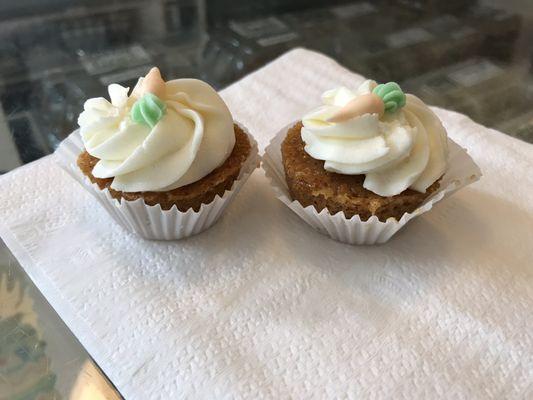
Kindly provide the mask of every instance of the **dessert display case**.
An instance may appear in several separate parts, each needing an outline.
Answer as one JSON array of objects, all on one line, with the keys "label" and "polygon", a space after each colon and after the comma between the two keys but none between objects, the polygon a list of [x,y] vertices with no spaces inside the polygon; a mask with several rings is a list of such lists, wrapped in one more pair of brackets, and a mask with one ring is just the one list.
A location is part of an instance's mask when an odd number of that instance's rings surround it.
[{"label": "dessert display case", "polygon": [[[220,89],[262,66],[292,48],[303,47],[327,54],[351,70],[380,81],[396,81],[429,104],[464,113],[476,121],[533,144],[533,76],[530,20],[533,16],[533,6],[523,3],[520,9],[502,1],[445,1],[422,0],[334,1],[270,0],[266,2],[197,0],[76,1],[48,0],[43,2],[25,1],[0,5],[0,174],[51,153],[77,126],[77,118],[86,99],[100,95],[111,82],[131,86],[155,64],[167,78],[198,77]],[[0,400],[4,392],[17,394],[41,388],[43,398],[83,398],[84,387],[98,386],[106,399],[120,397],[83,348],[33,285],[30,279],[6,250],[2,250],[0,260],[0,376]],[[11,381],[8,366],[33,370],[26,379],[20,374]],[[29,307],[22,318],[21,304]]]},{"label": "dessert display case", "polygon": [[[408,82],[411,90],[430,102],[466,113],[478,121],[493,126],[507,126],[507,133],[513,135],[517,128],[508,123],[526,111],[529,75],[520,63],[528,49],[520,49],[520,32],[527,14],[474,2],[427,2],[423,1],[371,2],[366,1],[322,3],[275,2],[250,6],[238,3],[230,11],[222,10],[224,5],[190,1],[129,2],[119,1],[109,5],[103,2],[89,5],[83,3],[65,12],[59,2],[42,15],[24,14],[21,8],[4,10],[0,92],[5,136],[18,151],[18,159],[0,166],[4,171],[47,154],[76,126],[75,118],[84,100],[101,92],[111,81],[129,85],[155,63],[169,76],[200,77],[220,88],[236,80],[290,49],[299,46],[321,51],[359,73],[384,81]],[[445,81],[450,68],[474,58],[482,58],[502,71],[500,81],[510,78],[513,87],[502,87],[497,82],[478,85],[478,97],[468,98],[465,92],[446,93],[435,100],[430,93],[438,80]],[[507,100],[502,121],[488,100],[501,92]],[[520,138],[533,141],[522,133]]]}]

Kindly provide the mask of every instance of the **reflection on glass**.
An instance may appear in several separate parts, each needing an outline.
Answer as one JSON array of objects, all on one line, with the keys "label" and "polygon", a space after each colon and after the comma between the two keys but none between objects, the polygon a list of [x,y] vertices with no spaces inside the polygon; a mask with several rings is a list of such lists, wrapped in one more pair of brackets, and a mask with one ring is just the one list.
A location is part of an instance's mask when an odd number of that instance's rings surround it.
[{"label": "reflection on glass", "polygon": [[109,399],[113,400],[121,397],[68,330],[21,269],[19,264],[8,253],[0,241],[0,400],[10,400]]},{"label": "reflection on glass", "polygon": [[18,280],[11,279],[5,274],[0,274],[0,400],[25,399],[60,399],[59,393],[55,389],[57,377],[51,368],[50,360],[46,352],[46,343],[42,338],[42,334],[37,331],[37,316],[33,308],[33,300],[23,292],[25,288]]},{"label": "reflection on glass", "polygon": [[113,400],[122,398],[118,394],[103,377],[100,371],[96,368],[92,362],[85,362],[80,371],[69,397],[70,400]]},{"label": "reflection on glass", "polygon": [[23,315],[19,313],[8,318],[0,318],[0,399],[59,399],[59,395],[55,389],[56,375],[51,371],[48,358],[45,353],[45,342],[39,339],[36,331],[31,325],[23,323]]}]

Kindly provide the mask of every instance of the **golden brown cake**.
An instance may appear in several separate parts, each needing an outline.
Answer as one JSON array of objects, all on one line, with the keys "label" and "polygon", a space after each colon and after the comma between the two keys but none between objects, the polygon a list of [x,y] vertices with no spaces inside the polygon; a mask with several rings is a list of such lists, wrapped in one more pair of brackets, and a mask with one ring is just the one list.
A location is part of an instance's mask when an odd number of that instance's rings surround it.
[{"label": "golden brown cake", "polygon": [[92,182],[97,184],[100,189],[108,188],[113,198],[131,201],[142,198],[147,205],[153,205],[160,204],[163,210],[168,210],[175,204],[180,211],[186,211],[192,207],[194,211],[198,211],[202,203],[207,204],[211,202],[217,194],[222,196],[225,191],[231,188],[251,150],[251,145],[248,137],[244,131],[234,124],[236,142],[232,152],[223,164],[201,179],[188,185],[164,192],[124,192],[115,190],[110,187],[114,178],[107,178],[103,179],[94,177],[92,171],[99,159],[92,156],[86,151],[80,154],[77,162],[80,169]]},{"label": "golden brown cake", "polygon": [[312,158],[304,149],[305,144],[301,137],[302,122],[299,122],[288,130],[287,135],[281,146],[281,150],[286,179],[290,194],[294,200],[298,201],[305,207],[311,205],[319,212],[325,208],[333,215],[341,211],[348,218],[358,214],[363,222],[375,214],[382,222],[391,217],[399,220],[403,214],[414,211],[429,196],[439,188],[439,180],[434,183],[423,193],[408,189],[396,195],[389,197],[383,197],[368,190],[363,187],[364,175],[347,175],[326,171],[324,167],[324,161]]}]

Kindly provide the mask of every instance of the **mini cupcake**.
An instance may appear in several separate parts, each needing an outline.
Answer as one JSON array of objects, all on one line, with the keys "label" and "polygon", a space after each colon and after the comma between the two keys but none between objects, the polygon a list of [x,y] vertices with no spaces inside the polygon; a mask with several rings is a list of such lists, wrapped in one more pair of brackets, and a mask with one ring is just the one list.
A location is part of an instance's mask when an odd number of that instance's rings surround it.
[{"label": "mini cupcake", "polygon": [[[276,138],[266,151],[265,163],[284,177],[285,181],[277,185],[281,195],[287,190],[291,208],[317,229],[328,232],[337,239],[353,243],[373,243],[386,241],[408,220],[432,207],[420,208],[431,200],[436,201],[479,177],[479,170],[463,149],[464,160],[471,162],[465,169],[470,175],[449,177],[443,182],[450,160],[450,151],[446,130],[436,115],[417,97],[403,93],[399,85],[393,82],[379,85],[374,81],[366,80],[355,92],[343,87],[325,92],[322,97],[323,105],[312,111]],[[459,149],[453,143],[454,159]],[[271,154],[277,151],[281,152],[281,157]],[[367,236],[366,231],[371,231],[371,237]],[[276,163],[277,156],[281,164]]]},{"label": "mini cupcake", "polygon": [[435,114],[414,95],[405,95],[397,84],[392,82],[381,85],[369,80],[364,83],[354,92],[344,87],[326,92],[322,98],[324,105],[303,117],[303,121],[290,129],[282,146],[283,164],[291,196],[305,206],[312,205],[319,211],[326,207],[332,214],[343,212],[348,219],[357,214],[364,221],[374,215],[383,221],[392,218],[400,219],[403,214],[414,210],[439,187],[438,181],[446,171],[448,152],[446,131]]},{"label": "mini cupcake", "polygon": [[[77,166],[100,201],[121,224],[144,237],[154,239],[175,239],[197,233],[213,224],[234,194],[258,164],[257,145],[245,129],[234,122],[226,105],[214,89],[204,82],[194,79],[180,79],[164,82],[157,68],[152,68],[146,76],[140,80],[128,96],[129,89],[116,84],[108,86],[110,101],[101,97],[87,100],[78,120],[82,147],[76,158]],[[57,150],[66,157],[76,150],[72,148],[75,137]]]}]

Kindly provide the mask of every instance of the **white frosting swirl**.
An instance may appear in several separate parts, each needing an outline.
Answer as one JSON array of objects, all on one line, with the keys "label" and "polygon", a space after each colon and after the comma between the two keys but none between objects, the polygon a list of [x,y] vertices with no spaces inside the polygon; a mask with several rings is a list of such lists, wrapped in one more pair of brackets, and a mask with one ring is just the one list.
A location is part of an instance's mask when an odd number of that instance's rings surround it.
[{"label": "white frosting swirl", "polygon": [[[194,79],[179,79],[164,83],[164,94],[161,99],[166,105],[166,112],[153,128],[133,121],[130,115],[131,108],[137,99],[134,94],[128,97],[128,89],[114,83],[108,87],[111,102],[101,97],[87,100],[78,121],[83,142],[88,153],[100,159],[92,171],[93,175],[98,178],[114,178],[111,185],[113,189],[127,192],[148,191],[168,191],[192,183],[206,176],[226,160],[234,147],[235,139],[232,117],[225,103],[211,86],[202,81]],[[143,78],[140,78],[133,94],[141,84]]]},{"label": "white frosting swirl", "polygon": [[438,117],[419,99],[412,95],[406,95],[406,105],[395,113],[387,114],[380,118],[378,114],[366,114],[340,122],[327,121],[349,102],[358,96],[370,93],[376,85],[376,81],[366,80],[355,92],[343,87],[325,92],[322,97],[324,105],[313,111],[303,117],[302,139],[305,143],[305,151],[313,158],[325,161],[324,168],[329,171],[347,175],[365,174],[364,187],[380,196],[391,196],[399,194],[408,188],[424,193],[428,187],[443,175],[447,167],[447,134]]}]

